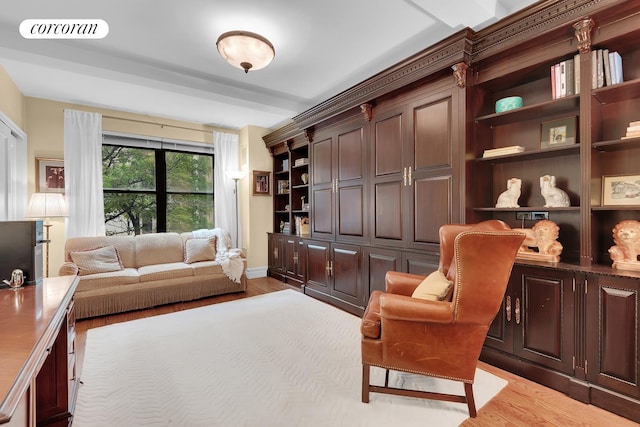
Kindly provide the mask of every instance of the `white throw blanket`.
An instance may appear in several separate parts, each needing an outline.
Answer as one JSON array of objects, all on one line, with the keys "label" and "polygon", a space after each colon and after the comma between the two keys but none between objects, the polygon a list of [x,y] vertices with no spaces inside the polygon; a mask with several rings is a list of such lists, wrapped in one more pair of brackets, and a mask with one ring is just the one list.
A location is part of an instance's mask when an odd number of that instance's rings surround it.
[{"label": "white throw blanket", "polygon": [[212,237],[216,237],[216,260],[221,266],[225,274],[234,282],[239,283],[244,269],[244,262],[242,258],[242,251],[239,249],[231,249],[231,238],[228,232],[220,228],[213,229],[204,229],[194,230],[192,233],[193,238],[207,239]]}]

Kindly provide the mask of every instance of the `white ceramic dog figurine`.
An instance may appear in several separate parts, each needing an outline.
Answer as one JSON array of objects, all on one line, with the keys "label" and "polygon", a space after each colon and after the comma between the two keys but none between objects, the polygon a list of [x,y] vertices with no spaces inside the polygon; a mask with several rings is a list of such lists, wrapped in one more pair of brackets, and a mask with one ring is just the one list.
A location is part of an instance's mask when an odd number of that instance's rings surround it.
[{"label": "white ceramic dog figurine", "polygon": [[521,179],[517,178],[511,178],[507,180],[507,190],[501,193],[499,196],[495,207],[500,208],[519,208],[518,200],[521,194]]},{"label": "white ceramic dog figurine", "polygon": [[544,207],[566,207],[570,206],[570,200],[568,194],[564,191],[556,187],[555,176],[548,175],[540,176],[540,182],[541,194],[545,201]]}]

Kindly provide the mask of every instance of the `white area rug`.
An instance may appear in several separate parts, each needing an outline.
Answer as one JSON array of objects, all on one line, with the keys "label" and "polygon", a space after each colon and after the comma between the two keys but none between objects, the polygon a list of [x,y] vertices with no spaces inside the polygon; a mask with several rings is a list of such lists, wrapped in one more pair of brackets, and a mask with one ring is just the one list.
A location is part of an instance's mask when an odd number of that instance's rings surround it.
[{"label": "white area rug", "polygon": [[[92,426],[279,426],[331,426],[457,426],[468,417],[466,404],[431,401],[372,393],[369,404],[361,403],[360,319],[295,291],[287,290],[260,296],[92,329],[88,331],[85,359],[73,425],[77,427]],[[505,380],[478,369],[474,389],[477,408],[481,407],[507,384]],[[403,374],[395,377],[391,381],[401,381],[434,391],[463,394],[462,383]],[[378,384],[384,383],[384,370],[372,368],[372,381]]]}]

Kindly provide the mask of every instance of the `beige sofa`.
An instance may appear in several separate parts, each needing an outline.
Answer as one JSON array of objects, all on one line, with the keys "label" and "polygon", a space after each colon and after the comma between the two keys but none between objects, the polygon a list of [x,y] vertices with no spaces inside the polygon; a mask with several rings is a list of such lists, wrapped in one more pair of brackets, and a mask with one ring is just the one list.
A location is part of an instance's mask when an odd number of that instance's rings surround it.
[{"label": "beige sofa", "polygon": [[[80,279],[75,296],[76,317],[80,319],[151,307],[169,303],[192,300],[214,295],[246,291],[246,262],[237,251],[225,251],[225,239],[214,238],[194,238],[192,232],[182,233],[161,233],[132,236],[110,236],[69,238],[65,244],[65,263],[59,268],[59,275],[78,275]],[[229,261],[232,257],[236,269],[229,274]],[[229,277],[236,277],[238,283]]]}]

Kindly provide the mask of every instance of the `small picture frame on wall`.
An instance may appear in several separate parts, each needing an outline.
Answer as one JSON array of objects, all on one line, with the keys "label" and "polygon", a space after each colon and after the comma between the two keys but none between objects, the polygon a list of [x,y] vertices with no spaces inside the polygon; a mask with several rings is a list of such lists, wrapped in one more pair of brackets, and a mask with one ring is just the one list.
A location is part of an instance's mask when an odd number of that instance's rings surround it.
[{"label": "small picture frame on wall", "polygon": [[541,132],[540,145],[541,149],[550,148],[565,145],[571,145],[576,143],[576,135],[577,117],[574,116],[564,118],[543,122],[541,125]]},{"label": "small picture frame on wall", "polygon": [[64,162],[62,159],[36,158],[36,192],[53,193],[65,193],[65,177]]},{"label": "small picture frame on wall", "polygon": [[252,195],[271,195],[271,171],[261,171],[253,170],[253,177],[252,181],[253,185]]},{"label": "small picture frame on wall", "polygon": [[640,175],[618,175],[614,176],[603,176],[602,181],[602,188],[603,192],[602,201],[602,206],[629,206],[640,205]]}]

